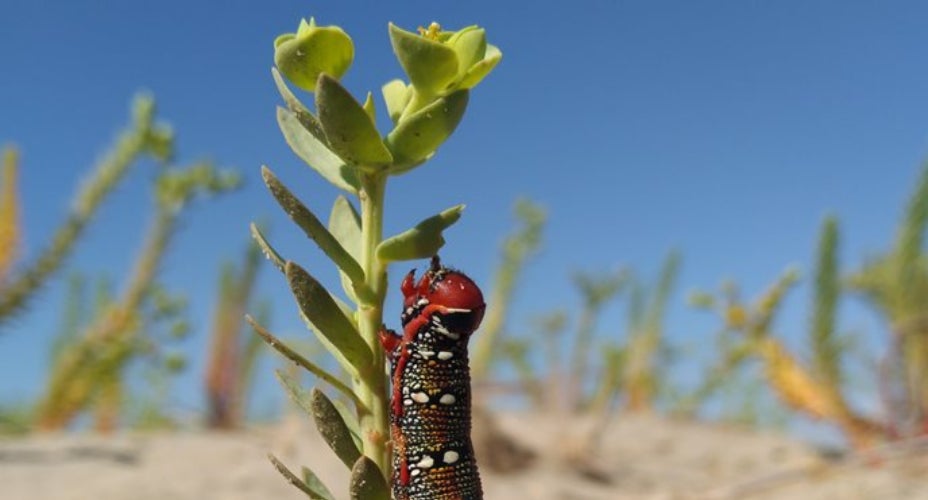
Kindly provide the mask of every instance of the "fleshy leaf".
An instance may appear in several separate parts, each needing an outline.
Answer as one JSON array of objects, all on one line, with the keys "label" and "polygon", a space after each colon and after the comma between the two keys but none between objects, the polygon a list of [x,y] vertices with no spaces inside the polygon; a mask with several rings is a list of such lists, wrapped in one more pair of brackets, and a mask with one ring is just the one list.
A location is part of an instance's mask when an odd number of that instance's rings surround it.
[{"label": "fleshy leaf", "polygon": [[436,255],[445,242],[442,232],[458,220],[464,208],[463,203],[450,208],[436,215],[423,220],[411,229],[383,241],[377,248],[377,257],[384,261],[393,261],[412,260],[431,257]]},{"label": "fleshy leaf", "polygon": [[332,150],[348,163],[364,168],[378,170],[392,163],[393,159],[390,152],[383,143],[382,139],[369,115],[347,90],[336,79],[324,74],[319,77],[316,95],[316,103],[319,119]]},{"label": "fleshy leaf", "polygon": [[[332,500],[331,494],[321,483],[317,484],[323,488],[314,488],[302,480],[292,472],[278,459],[272,454],[268,454],[268,458],[278,472],[286,478],[286,480],[306,494],[313,500]],[[328,496],[324,495],[328,492]]]},{"label": "fleshy leaf", "polygon": [[339,78],[347,71],[353,61],[354,49],[352,40],[342,29],[336,26],[318,27],[311,18],[310,23],[302,22],[296,35],[286,34],[275,38],[275,63],[282,73],[292,82],[299,87],[310,92],[315,91],[319,75],[324,73]]},{"label": "fleshy leaf", "polygon": [[[356,260],[360,259],[361,247],[361,226],[360,217],[351,203],[343,196],[336,197],[328,222],[329,230],[347,252]],[[343,288],[350,298],[357,303],[358,299],[351,281],[342,271],[341,275]]]},{"label": "fleshy leaf", "polygon": [[459,63],[459,72],[463,72],[484,58],[487,46],[485,29],[475,26],[471,26],[462,29],[454,33],[447,42],[453,48],[457,55]]},{"label": "fleshy leaf", "polygon": [[264,181],[275,198],[284,210],[297,224],[349,278],[357,286],[361,286],[365,283],[363,270],[355,259],[328,230],[317,217],[276,178],[270,169],[264,166],[261,171]]},{"label": "fleshy leaf", "polygon": [[336,399],[336,400],[331,401],[339,413],[351,433],[356,445],[359,449],[363,448],[361,437],[360,425],[356,416],[341,400]]},{"label": "fleshy leaf", "polygon": [[358,373],[364,373],[370,369],[372,361],[372,353],[349,318],[343,312],[322,285],[298,265],[289,260],[285,266],[285,272],[290,286],[302,313],[316,328],[318,333],[334,346]]},{"label": "fleshy leaf", "polygon": [[287,107],[297,118],[303,125],[318,141],[327,146],[328,142],[317,118],[312,113],[289,89],[280,73],[276,68],[272,68],[272,75],[279,92]]},{"label": "fleshy leaf", "polygon": [[369,117],[372,123],[376,124],[376,110],[375,103],[372,96],[372,92],[368,92],[364,103],[362,107]]},{"label": "fleshy leaf", "polygon": [[369,458],[365,456],[361,456],[354,464],[351,470],[350,496],[351,500],[390,500],[390,492],[382,473],[375,463]]},{"label": "fleshy leaf", "polygon": [[251,235],[262,252],[271,263],[282,272],[284,271],[284,267],[285,261],[271,245],[260,231],[256,224],[251,223],[250,226]]},{"label": "fleshy leaf", "polygon": [[275,48],[281,45],[286,42],[291,40],[295,38],[295,33],[286,33],[280,35],[276,37],[273,44]]},{"label": "fleshy leaf", "polygon": [[308,468],[304,466],[301,469],[304,483],[318,495],[318,500],[335,500],[334,496],[328,488],[324,484],[318,476]]},{"label": "fleshy leaf", "polygon": [[395,125],[403,110],[409,102],[412,93],[408,90],[411,89],[401,79],[395,79],[382,86],[382,93],[390,119],[391,119]]},{"label": "fleshy leaf", "polygon": [[486,54],[484,58],[469,68],[457,85],[459,89],[468,89],[477,85],[485,76],[491,72],[500,61],[502,57],[502,53],[496,46],[488,45],[486,50]]},{"label": "fleshy leaf", "polygon": [[440,42],[402,29],[390,23],[389,32],[393,49],[400,63],[409,77],[411,83],[421,92],[427,95],[434,95],[443,90],[455,80],[458,73],[459,64],[457,55],[452,48]]},{"label": "fleshy leaf", "polygon": [[343,196],[338,196],[333,205],[328,222],[328,226],[329,230],[334,237],[349,254],[356,259],[360,259],[361,247],[361,225],[360,216],[349,200]]},{"label": "fleshy leaf", "polygon": [[362,455],[351,435],[349,428],[342,419],[341,415],[326,395],[321,391],[314,388],[311,393],[311,411],[318,430],[325,441],[338,457],[350,469]]},{"label": "fleshy leaf", "polygon": [[[297,352],[291,349],[283,342],[263,327],[248,315],[244,317],[253,329],[269,346],[277,351],[286,358],[308,371],[320,379],[330,384],[334,388],[342,392],[345,396],[356,404],[361,405],[360,401],[350,388],[333,375],[329,373],[317,365],[308,360]],[[282,379],[280,381],[286,385],[286,381]]]},{"label": "fleshy leaf", "polygon": [[299,382],[281,370],[274,370],[278,380],[293,403],[294,403],[310,415],[312,414],[312,403],[310,398],[300,386]]},{"label": "fleshy leaf", "polygon": [[405,172],[424,161],[437,150],[440,145],[453,133],[462,118],[467,106],[469,95],[468,90],[461,90],[436,100],[427,106],[403,119],[387,136],[386,143],[392,152],[396,162],[389,172],[393,174]]},{"label": "fleshy leaf", "polygon": [[[358,376],[358,370],[345,356],[320,330],[300,309],[299,314],[305,325],[312,331],[316,338],[331,355],[333,356],[340,366],[353,376]],[[335,303],[352,325],[357,329],[357,322],[354,311],[336,296],[330,294],[330,297]],[[350,286],[346,278],[346,286]]]},{"label": "fleshy leaf", "polygon": [[300,158],[327,180],[338,188],[353,193],[358,193],[360,185],[356,169],[346,164],[338,155],[306,129],[294,113],[279,107],[277,111],[278,124],[289,146]]}]

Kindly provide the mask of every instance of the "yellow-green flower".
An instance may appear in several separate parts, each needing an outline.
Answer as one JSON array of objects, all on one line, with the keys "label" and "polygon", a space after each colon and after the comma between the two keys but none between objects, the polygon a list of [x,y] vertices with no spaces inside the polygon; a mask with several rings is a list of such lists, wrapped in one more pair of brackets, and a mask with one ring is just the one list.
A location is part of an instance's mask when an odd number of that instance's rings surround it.
[{"label": "yellow-green flower", "polygon": [[281,73],[297,86],[310,92],[314,91],[320,74],[326,74],[338,79],[347,71],[353,61],[354,49],[352,39],[338,26],[317,26],[313,18],[308,23],[302,19],[296,33],[289,33],[278,36],[275,40],[275,62]]},{"label": "yellow-green flower", "polygon": [[487,43],[485,30],[476,26],[470,26],[455,32],[443,31],[437,23],[433,23],[426,29],[420,28],[418,34],[403,30],[391,23],[389,27],[390,35],[394,51],[418,94],[426,96],[444,96],[458,90],[471,88],[480,82],[500,61],[502,54],[498,48]]}]

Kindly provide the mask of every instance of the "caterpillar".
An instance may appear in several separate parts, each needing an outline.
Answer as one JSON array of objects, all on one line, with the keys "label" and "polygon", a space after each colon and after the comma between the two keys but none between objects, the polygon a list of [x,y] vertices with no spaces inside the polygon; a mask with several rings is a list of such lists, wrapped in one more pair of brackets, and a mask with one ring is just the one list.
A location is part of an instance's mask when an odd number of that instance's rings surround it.
[{"label": "caterpillar", "polygon": [[443,266],[435,255],[428,270],[416,284],[414,269],[407,274],[401,285],[404,301],[401,317],[402,335],[382,327],[380,331],[380,341],[390,361],[392,383],[390,403],[391,411],[391,438],[393,449],[393,493],[395,500],[482,500],[482,490],[470,435],[471,427],[471,399],[467,344],[470,335],[477,329],[484,315],[485,305],[482,293],[477,285],[463,273]]}]

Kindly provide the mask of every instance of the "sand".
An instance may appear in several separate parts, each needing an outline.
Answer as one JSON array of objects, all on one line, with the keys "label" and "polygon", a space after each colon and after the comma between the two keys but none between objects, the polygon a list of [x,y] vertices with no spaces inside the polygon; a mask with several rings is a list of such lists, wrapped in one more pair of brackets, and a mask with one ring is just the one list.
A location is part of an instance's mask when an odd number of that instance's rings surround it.
[{"label": "sand", "polygon": [[[480,458],[486,499],[808,499],[928,499],[928,442],[897,446],[864,457],[826,458],[812,447],[780,435],[703,423],[675,421],[653,416],[619,416],[605,425],[592,419],[509,413],[493,417],[499,433],[487,432],[487,423],[482,419],[475,430],[479,453],[499,455]],[[4,500],[140,500],[190,499],[205,500],[300,499],[305,497],[279,476],[265,457],[270,451],[297,472],[300,465],[311,466],[340,498],[346,498],[347,472],[303,417],[291,416],[278,425],[233,432],[171,432],[109,436],[79,435],[43,435],[0,440],[0,497]],[[488,451],[487,442],[506,446]]]}]

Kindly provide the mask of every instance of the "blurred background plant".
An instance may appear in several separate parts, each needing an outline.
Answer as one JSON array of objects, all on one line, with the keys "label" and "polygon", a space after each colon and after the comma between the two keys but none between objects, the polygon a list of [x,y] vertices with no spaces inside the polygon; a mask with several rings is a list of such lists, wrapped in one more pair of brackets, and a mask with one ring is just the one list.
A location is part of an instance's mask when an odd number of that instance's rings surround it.
[{"label": "blurred background plant", "polygon": [[893,437],[906,437],[928,434],[928,253],[925,249],[925,235],[928,222],[928,164],[926,162],[906,208],[894,242],[883,254],[871,257],[861,268],[850,275],[848,284],[853,292],[867,302],[880,316],[888,332],[889,350],[880,362],[880,385],[887,418],[887,432]]},{"label": "blurred background plant", "polygon": [[6,148],[3,157],[3,182],[0,194],[0,277],[0,333],[10,329],[2,327],[13,317],[23,311],[31,297],[37,293],[42,284],[60,268],[105,199],[124,178],[130,167],[148,156],[164,163],[173,153],[173,134],[170,128],[155,123],[155,108],[153,99],[140,95],[134,101],[131,123],[122,131],[98,164],[94,166],[89,177],[75,194],[71,211],[55,232],[49,244],[30,262],[15,266],[22,233],[19,223],[20,199],[17,189],[18,155],[12,147]]},{"label": "blurred background plant", "polygon": [[41,430],[56,430],[66,427],[83,411],[93,408],[95,412],[95,427],[103,432],[113,430],[116,426],[125,390],[124,375],[129,364],[143,356],[156,358],[169,373],[184,367],[180,357],[162,354],[163,342],[152,334],[158,324],[166,320],[173,322],[167,328],[171,336],[182,338],[187,332],[186,323],[176,318],[182,304],[156,287],[158,268],[183,212],[195,198],[203,194],[219,194],[238,186],[238,176],[232,172],[217,170],[211,163],[198,163],[186,168],[169,168],[162,171],[155,183],[155,216],[121,296],[105,301],[80,334],[69,336],[69,341],[53,359],[49,381],[37,408],[36,423]]},{"label": "blurred background plant", "polygon": [[[834,217],[825,218],[821,229],[813,282],[812,312],[806,337],[809,355],[806,363],[772,333],[772,326],[785,294],[798,281],[798,271],[790,270],[751,307],[741,301],[735,284],[725,285],[719,298],[698,292],[690,298],[695,306],[715,310],[724,321],[719,343],[721,355],[717,365],[709,370],[702,385],[684,406],[689,411],[729,381],[738,380],[739,368],[752,359],[760,360],[766,382],[786,407],[812,418],[825,421],[839,428],[853,448],[864,449],[882,441],[925,435],[928,430],[925,418],[925,354],[924,304],[928,303],[928,276],[924,249],[925,227],[928,222],[928,169],[927,165],[923,170],[909,201],[892,248],[883,255],[870,257],[861,268],[842,277],[838,259],[840,236],[838,220]],[[850,401],[849,351],[854,347],[857,337],[838,330],[838,313],[841,297],[849,291],[862,298],[878,312],[887,326],[889,350],[879,360],[872,353],[867,361],[879,367],[878,395],[883,403],[883,415],[866,413],[854,408]]]},{"label": "blurred background plant", "polygon": [[[205,195],[219,195],[239,186],[239,175],[231,170],[219,170],[209,162],[199,162],[183,168],[162,166],[153,180],[153,218],[122,291],[116,295],[107,277],[100,277],[90,284],[84,275],[75,271],[70,277],[61,317],[61,327],[50,348],[47,387],[35,405],[24,401],[3,412],[4,428],[14,433],[32,428],[48,431],[68,428],[81,414],[87,414],[89,423],[99,432],[110,432],[123,425],[144,428],[161,427],[171,423],[166,411],[171,377],[185,368],[186,355],[174,347],[190,333],[184,296],[167,291],[159,282],[159,266],[191,202]],[[44,282],[62,267],[66,258],[106,198],[134,164],[147,156],[166,164],[174,154],[174,135],[169,127],[155,123],[155,100],[142,95],[133,102],[133,122],[122,132],[77,193],[71,212],[55,233],[51,242],[30,264],[14,265],[22,232],[17,214],[19,202],[16,183],[17,155],[11,147],[5,151],[0,194],[0,238],[2,242],[0,294],[0,321],[8,321],[23,311]],[[145,381],[130,380],[130,371]]]},{"label": "blurred background plant", "polygon": [[[662,267],[658,281],[650,291],[628,267],[611,272],[576,272],[570,277],[581,300],[580,312],[572,333],[565,335],[571,323],[567,311],[556,310],[536,317],[527,333],[507,339],[504,350],[531,402],[538,410],[557,410],[570,413],[604,412],[609,409],[616,409],[619,398],[625,399],[624,407],[630,411],[642,411],[652,409],[661,390],[665,366],[671,350],[665,339],[662,324],[679,268],[680,256],[675,251],[668,254]],[[598,325],[603,309],[623,296],[623,292],[627,292],[626,326],[610,339],[604,337]]]},{"label": "blurred background plant", "polygon": [[250,310],[256,310],[256,320],[262,324],[269,324],[270,304],[264,301],[252,306],[252,297],[261,255],[259,247],[252,242],[248,247],[240,268],[230,262],[223,265],[219,282],[217,302],[214,312],[205,378],[207,409],[206,419],[208,427],[225,430],[240,428],[245,424],[247,396],[253,383],[255,365],[263,345],[259,336],[243,330],[245,313]]},{"label": "blurred background plant", "polygon": [[[908,205],[891,252],[869,258],[859,270],[843,276],[839,261],[840,231],[836,216],[823,220],[811,282],[812,294],[804,353],[800,354],[785,341],[791,332],[778,332],[775,326],[787,295],[801,280],[797,268],[790,268],[753,302],[745,301],[736,282],[726,281],[717,294],[693,292],[688,299],[692,307],[713,311],[723,324],[715,339],[713,351],[696,384],[674,384],[670,377],[684,350],[667,342],[662,325],[679,271],[680,254],[670,252],[649,295],[629,268],[610,273],[575,273],[572,278],[581,300],[579,317],[570,335],[570,312],[558,309],[535,317],[526,331],[503,336],[500,351],[506,355],[494,357],[485,369],[487,373],[512,372],[518,381],[515,387],[538,412],[555,410],[604,415],[658,410],[690,419],[712,414],[717,418],[748,425],[784,425],[799,416],[835,426],[854,449],[864,450],[884,441],[923,435],[928,431],[925,407],[926,353],[923,305],[928,303],[928,258],[923,249],[928,213],[928,170],[926,166]],[[863,337],[839,328],[839,306],[847,291],[861,297],[883,317],[891,334],[889,351],[878,361],[872,352],[861,361],[855,352]],[[861,398],[859,381],[851,385],[853,369],[859,379],[871,364],[879,366],[879,397],[884,405],[883,416],[856,407],[852,400]],[[608,302],[626,300],[625,326],[617,340],[598,341],[598,319]],[[517,293],[512,277],[525,262],[505,254],[494,282],[506,284],[501,307],[504,311]],[[512,394],[505,384],[487,383],[493,394]]]},{"label": "blurred background plant", "polygon": [[516,201],[514,208],[514,214],[517,220],[517,228],[505,238],[501,246],[498,267],[496,271],[487,303],[487,311],[480,331],[481,335],[474,340],[473,357],[471,367],[473,380],[477,383],[485,382],[490,375],[490,367],[498,362],[500,352],[509,352],[509,356],[514,356],[516,364],[520,366],[520,356],[514,352],[521,348],[503,338],[505,322],[518,281],[531,257],[539,251],[547,216],[543,207],[528,199],[523,198]]}]

